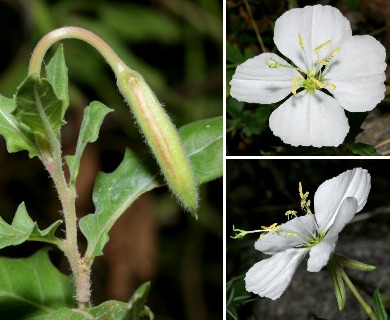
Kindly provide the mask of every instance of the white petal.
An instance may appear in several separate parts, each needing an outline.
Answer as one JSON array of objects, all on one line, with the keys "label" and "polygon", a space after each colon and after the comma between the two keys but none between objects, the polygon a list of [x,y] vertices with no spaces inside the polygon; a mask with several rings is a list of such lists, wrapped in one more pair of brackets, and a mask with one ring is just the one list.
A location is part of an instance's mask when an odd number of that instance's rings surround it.
[{"label": "white petal", "polygon": [[256,263],[247,273],[245,278],[246,286],[246,290],[257,294],[260,296],[269,298],[273,300],[278,299],[288,286],[290,284],[292,277],[301,261],[307,253],[307,249],[290,249],[283,252],[278,253],[269,258]]},{"label": "white petal", "polygon": [[307,270],[310,272],[317,272],[321,270],[328,262],[330,257],[333,253],[335,248],[338,236],[335,237],[324,239],[318,244],[313,247],[310,251],[310,256],[308,260],[308,266]]},{"label": "white petal", "polygon": [[[281,225],[282,230],[279,234],[268,233],[260,239],[255,242],[255,248],[260,251],[267,254],[274,254],[292,248],[302,245],[308,237],[314,236],[316,231],[316,223],[313,215],[304,215],[306,216],[297,217]],[[288,233],[295,233],[297,236],[287,236]]]},{"label": "white petal", "polygon": [[282,64],[290,66],[289,63],[277,55],[269,53],[264,53],[246,61],[237,67],[234,75],[230,83],[231,87],[230,93],[232,97],[236,98],[237,100],[252,103],[258,103],[265,104],[274,103],[282,100],[292,91],[292,81],[294,77],[301,77],[297,70],[287,67],[271,68],[265,64],[272,57]]},{"label": "white petal", "polygon": [[345,115],[344,111],[335,99],[324,93],[317,90],[313,93],[309,93],[305,90],[294,95],[285,102],[272,113],[269,120],[270,127],[274,134],[282,139],[286,143],[296,146],[313,146],[317,147],[328,146],[338,146],[343,142],[349,130],[348,120]]},{"label": "white petal", "polygon": [[320,230],[328,230],[334,222],[339,208],[344,199],[348,197],[354,197],[357,201],[358,205],[356,213],[358,212],[363,208],[366,203],[369,191],[371,186],[369,173],[365,169],[359,168],[355,168],[355,169],[347,171],[333,178],[322,183],[318,188],[314,197],[314,202],[315,216]]},{"label": "white petal", "polygon": [[328,238],[332,238],[338,236],[338,235],[349,221],[354,217],[357,212],[358,207],[358,203],[356,198],[352,197],[349,197],[344,199],[339,209],[335,219],[332,225],[328,231],[324,239]]},{"label": "white petal", "polygon": [[344,109],[353,112],[360,112],[372,110],[384,97],[386,88],[384,84],[385,76],[386,62],[385,64],[386,54],[385,49],[381,43],[371,36],[366,35],[364,36],[354,36],[342,44],[340,51],[335,54],[330,62],[329,67],[325,69],[325,79],[336,84],[336,89],[330,91],[339,102]]},{"label": "white petal", "polygon": [[333,253],[335,248],[339,233],[345,226],[354,216],[356,212],[358,205],[357,201],[354,197],[349,197],[344,199],[339,209],[335,220],[333,224],[321,242],[315,246],[310,250],[310,257],[308,261],[308,271],[313,272],[317,272],[321,270],[328,262],[330,257]]},{"label": "white petal", "polygon": [[[308,6],[301,8],[289,10],[276,20],[274,34],[274,41],[280,52],[289,58],[299,67],[304,70],[313,69],[316,64],[317,59],[324,60],[332,49],[338,47],[345,40],[352,36],[352,33],[349,21],[344,17],[338,9],[328,6],[314,5],[316,6]],[[318,59],[313,49],[329,40],[331,40],[331,44],[319,50],[319,54]],[[301,35],[307,59],[299,44],[298,35],[298,31]]]}]

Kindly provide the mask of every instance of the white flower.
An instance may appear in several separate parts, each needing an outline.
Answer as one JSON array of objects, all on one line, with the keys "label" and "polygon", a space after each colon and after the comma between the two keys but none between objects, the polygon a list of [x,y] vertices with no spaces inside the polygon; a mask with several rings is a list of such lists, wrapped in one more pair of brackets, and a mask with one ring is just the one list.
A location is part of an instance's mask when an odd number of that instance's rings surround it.
[{"label": "white flower", "polygon": [[273,53],[264,53],[249,60],[238,66],[231,82],[231,95],[238,100],[252,103],[269,104],[283,100],[292,92],[292,96],[275,110],[270,116],[269,123],[271,130],[286,143],[296,146],[338,146],[343,142],[349,130],[348,120],[343,109],[352,112],[370,111],[384,98],[385,88],[385,47],[370,35],[353,36],[349,22],[337,9],[330,6],[315,5],[302,8],[289,10],[276,20],[274,32],[274,41],[279,51],[291,60],[296,66],[290,65],[287,61]]},{"label": "white flower", "polygon": [[298,216],[280,226],[276,232],[269,232],[259,239],[255,244],[256,249],[272,256],[255,264],[247,273],[245,278],[246,290],[274,300],[280,297],[290,283],[293,275],[300,263],[309,252],[310,254],[308,261],[308,272],[319,272],[327,263],[334,251],[339,233],[344,227],[365,205],[370,189],[370,175],[365,169],[355,168],[322,183],[316,191],[314,199],[314,208],[315,214],[308,214],[304,216]]}]

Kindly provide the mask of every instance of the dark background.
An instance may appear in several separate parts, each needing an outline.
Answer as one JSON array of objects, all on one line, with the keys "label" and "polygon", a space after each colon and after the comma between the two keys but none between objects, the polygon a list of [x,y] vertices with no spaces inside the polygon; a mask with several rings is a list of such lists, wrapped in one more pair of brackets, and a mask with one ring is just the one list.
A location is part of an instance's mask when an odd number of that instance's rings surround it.
[{"label": "dark background", "polygon": [[[359,260],[360,256],[365,256],[360,261],[377,265],[379,269],[369,274],[373,281],[367,284],[367,274],[359,272],[357,276],[362,277],[357,283],[358,289],[368,296],[372,296],[374,288],[379,286],[383,294],[390,294],[389,277],[389,264],[387,259],[390,236],[390,208],[389,195],[390,179],[389,160],[337,160],[329,159],[315,160],[266,159],[262,160],[227,160],[227,187],[227,281],[244,275],[256,262],[269,257],[255,250],[253,246],[259,235],[248,235],[242,239],[234,240],[229,238],[233,233],[233,225],[237,228],[247,230],[255,230],[263,226],[268,226],[275,222],[279,224],[286,222],[285,211],[296,210],[301,214],[298,184],[302,182],[303,192],[309,191],[309,198],[312,203],[311,208],[314,212],[314,194],[321,183],[338,175],[347,170],[359,167],[367,169],[371,176],[371,189],[367,203],[361,212],[355,218],[361,216],[363,220],[349,224],[341,233],[336,252],[342,246],[341,250],[351,258]],[[311,312],[327,319],[364,319],[359,317],[361,306],[353,304],[356,298],[348,296],[346,311],[339,314],[329,276],[325,270],[318,273],[310,273],[306,271],[307,267],[305,258],[299,269],[302,275],[293,276],[294,285],[290,286],[282,296],[282,298],[275,301],[245,292],[243,278],[239,278],[234,284],[236,297],[246,296],[244,305],[238,304],[237,308],[240,320],[251,319],[312,319],[308,316]],[[294,294],[298,288],[306,288],[311,280],[313,284],[302,294]],[[321,310],[329,310],[322,314],[317,314]],[[344,249],[350,244],[352,249]],[[364,255],[368,250],[368,256]],[[285,315],[291,314],[291,318]],[[323,279],[323,284],[319,285]]]},{"label": "dark background", "polygon": [[[39,0],[30,1],[2,0],[0,4],[0,93],[11,98],[18,85],[27,75],[28,62],[34,47],[41,37],[57,27],[74,25],[86,28],[102,37],[130,67],[140,72],[166,108],[177,127],[196,120],[222,115],[222,4],[216,0],[142,0],[137,1]],[[147,303],[158,319],[214,319],[222,317],[222,179],[201,187],[200,220],[196,221],[182,211],[165,187],[144,195],[124,214],[110,233],[110,241],[104,250],[105,256],[97,258],[93,268],[93,301],[95,305],[107,299],[128,300],[135,289],[144,281],[152,281],[151,292]],[[70,82],[70,106],[66,115],[67,124],[62,131],[64,154],[70,154],[74,152],[84,107],[94,100],[99,100],[115,110],[104,122],[98,142],[88,146],[82,161],[78,183],[78,217],[94,211],[91,196],[97,171],[112,172],[121,161],[126,147],[141,153],[149,152],[128,110],[116,87],[113,73],[94,49],[77,40],[63,41]],[[60,206],[51,182],[38,159],[29,160],[26,152],[7,154],[4,139],[0,140],[0,214],[7,222],[11,221],[18,205],[25,200],[28,213],[44,228],[60,217]],[[34,242],[1,250],[0,255],[17,257],[30,255],[40,247]],[[51,257],[64,273],[68,273],[69,267],[59,251],[52,250]],[[46,63],[54,52],[55,47],[46,57]],[[80,236],[81,248],[85,247],[84,239]]]}]

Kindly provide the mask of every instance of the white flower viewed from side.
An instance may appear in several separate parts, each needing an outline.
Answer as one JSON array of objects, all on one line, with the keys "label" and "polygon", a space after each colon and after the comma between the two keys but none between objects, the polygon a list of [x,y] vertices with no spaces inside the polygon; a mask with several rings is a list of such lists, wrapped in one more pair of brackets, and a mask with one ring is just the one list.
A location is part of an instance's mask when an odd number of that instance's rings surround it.
[{"label": "white flower viewed from side", "polygon": [[293,65],[274,53],[263,53],[238,66],[231,82],[231,96],[243,102],[266,104],[279,102],[292,93],[291,97],[281,104],[270,116],[269,123],[271,130],[286,143],[296,146],[337,146],[342,144],[349,130],[348,120],[344,111],[357,112],[371,111],[385,96],[385,47],[372,36],[366,35],[352,36],[350,23],[339,10],[330,6],[315,5],[289,10],[275,21],[274,42],[279,51],[292,61]]},{"label": "white flower viewed from side", "polygon": [[[307,214],[303,216],[296,216],[296,211],[288,211],[287,213],[296,217],[279,226],[272,225],[269,232],[256,241],[255,248],[264,253],[272,256],[255,264],[247,273],[245,278],[246,290],[274,300],[279,298],[291,282],[292,277],[301,261],[309,254],[307,270],[311,272],[318,272],[326,265],[333,254],[339,234],[343,227],[365,206],[370,188],[370,175],[365,169],[355,168],[322,183],[317,190],[314,197],[314,214],[310,214],[310,210],[306,210]],[[302,202],[306,202],[307,192],[303,197],[300,189]]]}]

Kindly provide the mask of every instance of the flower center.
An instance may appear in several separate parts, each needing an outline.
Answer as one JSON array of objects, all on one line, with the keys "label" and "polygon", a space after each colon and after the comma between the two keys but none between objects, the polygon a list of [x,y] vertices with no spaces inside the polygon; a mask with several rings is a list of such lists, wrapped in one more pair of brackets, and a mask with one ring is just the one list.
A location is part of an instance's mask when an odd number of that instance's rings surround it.
[{"label": "flower center", "polygon": [[317,234],[313,237],[308,238],[305,243],[305,247],[308,251],[309,250],[313,247],[318,244],[323,240],[325,236],[325,232],[318,232],[317,230]]},{"label": "flower center", "polygon": [[[300,78],[297,80],[294,76],[292,83],[292,93],[295,94],[298,87],[305,87],[308,92],[312,92],[317,89],[330,88],[335,91],[336,87],[334,83],[327,81],[323,79],[323,72],[328,66],[330,61],[334,55],[336,53],[340,50],[338,47],[332,50],[328,55],[324,61],[319,58],[319,52],[324,48],[330,46],[332,41],[330,39],[319,45],[314,48],[314,54],[317,56],[315,68],[307,70],[306,74],[306,78]],[[302,38],[299,31],[298,33],[298,41],[301,49],[304,54],[306,61],[307,65],[309,65],[305,49]]]},{"label": "flower center", "polygon": [[[306,91],[310,93],[318,89],[319,90],[323,89],[323,88],[335,90],[337,85],[324,79],[323,74],[324,70],[328,67],[330,62],[332,58],[340,49],[338,47],[332,50],[324,60],[319,59],[319,53],[322,49],[331,45],[332,40],[328,40],[323,43],[315,47],[313,51],[317,58],[315,67],[313,69],[303,70],[299,68],[284,64],[281,63],[271,56],[265,63],[268,67],[273,68],[285,67],[289,68],[293,68],[297,70],[302,76],[298,76],[293,77],[292,81],[291,92],[295,95],[299,88],[305,88]],[[300,32],[298,32],[298,39],[299,45],[305,57],[307,66],[309,65],[303,41]]]}]

